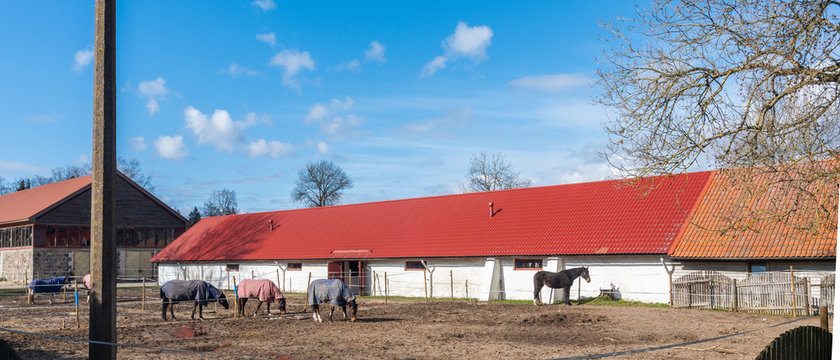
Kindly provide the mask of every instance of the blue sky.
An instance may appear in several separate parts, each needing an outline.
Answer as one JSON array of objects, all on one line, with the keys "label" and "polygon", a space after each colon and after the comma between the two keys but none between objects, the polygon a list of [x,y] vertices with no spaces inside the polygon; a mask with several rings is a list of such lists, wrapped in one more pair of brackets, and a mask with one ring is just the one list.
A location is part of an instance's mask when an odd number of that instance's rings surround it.
[{"label": "blue sky", "polygon": [[[138,159],[155,186],[155,195],[184,212],[202,204],[214,189],[227,188],[236,190],[241,211],[251,212],[299,208],[290,196],[298,170],[306,163],[323,159],[334,161],[354,180],[356,186],[345,193],[343,203],[350,203],[460,193],[469,157],[478,152],[500,152],[536,186],[598,180],[613,177],[605,161],[598,157],[608,140],[601,126],[607,111],[593,104],[596,58],[603,52],[599,23],[635,13],[631,2],[384,2],[323,3],[262,1],[236,2],[119,1],[117,18],[118,155]],[[0,2],[0,107],[3,111],[4,150],[0,156],[0,175],[7,179],[48,173],[51,168],[88,162],[91,157],[93,2]]]}]

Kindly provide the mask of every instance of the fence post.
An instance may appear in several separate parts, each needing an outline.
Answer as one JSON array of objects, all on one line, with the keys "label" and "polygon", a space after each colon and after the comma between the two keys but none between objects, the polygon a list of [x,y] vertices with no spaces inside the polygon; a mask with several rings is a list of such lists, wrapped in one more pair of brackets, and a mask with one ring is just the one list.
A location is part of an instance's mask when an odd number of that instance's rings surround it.
[{"label": "fence post", "polygon": [[427,301],[429,300],[428,295],[428,289],[426,281],[426,271],[423,271],[423,273],[424,291],[425,300]]},{"label": "fence post", "polygon": [[141,310],[145,310],[145,297],[146,283],[146,279],[144,275],[142,279],[141,299]]},{"label": "fence post", "polygon": [[79,304],[78,289],[78,287],[77,280],[74,280],[74,291],[75,305],[75,309],[76,321],[77,329],[80,328]]},{"label": "fence post", "polygon": [[307,307],[309,306],[308,299],[310,289],[311,277],[311,272],[309,272],[308,275],[307,285],[306,289],[305,302],[305,306],[303,311],[305,312]]},{"label": "fence post", "polygon": [[376,296],[376,283],[378,280],[377,275],[375,271],[372,271],[372,296]]},{"label": "fence post", "polygon": [[732,309],[733,313],[738,311],[737,306],[738,301],[737,296],[737,281],[736,279],[732,279],[730,290],[730,295],[732,303]]},{"label": "fence post", "polygon": [[828,331],[828,309],[827,305],[823,304],[821,304],[819,308],[820,323],[820,327]]},{"label": "fence post", "polygon": [[387,305],[388,293],[388,285],[387,272],[384,273],[384,277],[385,295],[385,305]]},{"label": "fence post", "polygon": [[715,298],[714,283],[713,279],[709,279],[709,285],[710,305],[710,310],[714,310],[715,308]]},{"label": "fence post", "polygon": [[453,272],[454,271],[450,270],[450,294],[451,300],[454,300],[454,285],[453,276]]},{"label": "fence post", "polygon": [[234,300],[234,304],[235,316],[233,317],[238,318],[239,316],[239,310],[238,293],[236,288],[237,286],[235,277],[233,277],[233,282]]},{"label": "fence post", "polygon": [[469,279],[465,280],[465,296],[468,300],[469,299],[468,286],[468,280]]},{"label": "fence post", "polygon": [[790,266],[791,287],[792,301],[792,312],[794,317],[798,316],[797,315],[796,297],[795,284],[795,279],[793,270],[793,266]]},{"label": "fence post", "polygon": [[810,316],[811,314],[811,305],[812,301],[811,292],[811,283],[810,278],[806,278],[805,284],[806,288],[806,298],[807,300],[805,306],[805,316]]}]

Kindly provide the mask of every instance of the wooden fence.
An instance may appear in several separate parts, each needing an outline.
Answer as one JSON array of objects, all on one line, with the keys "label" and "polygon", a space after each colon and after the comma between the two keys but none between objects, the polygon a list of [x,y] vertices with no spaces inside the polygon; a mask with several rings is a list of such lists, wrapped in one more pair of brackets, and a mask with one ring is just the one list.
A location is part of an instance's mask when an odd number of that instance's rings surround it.
[{"label": "wooden fence", "polygon": [[737,281],[715,271],[700,271],[685,275],[673,281],[672,286],[672,306],[680,308],[697,308],[775,314],[809,315],[811,310],[810,297],[810,287],[808,279],[794,276],[786,272],[762,273],[753,274],[745,280]]},{"label": "wooden fence", "polygon": [[819,327],[811,326],[804,326],[792,329],[782,334],[774,340],[756,357],[756,360],[810,359],[831,359],[832,336],[830,332]]},{"label": "wooden fence", "polygon": [[682,276],[674,281],[672,285],[673,306],[677,307],[728,310],[733,308],[732,280],[724,275],[714,271],[701,271]]}]

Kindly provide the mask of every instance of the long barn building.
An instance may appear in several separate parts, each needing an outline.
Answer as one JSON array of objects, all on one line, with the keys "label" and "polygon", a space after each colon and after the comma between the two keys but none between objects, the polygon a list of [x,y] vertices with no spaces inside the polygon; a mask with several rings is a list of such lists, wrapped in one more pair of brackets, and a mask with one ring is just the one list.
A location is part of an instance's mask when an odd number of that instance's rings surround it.
[{"label": "long barn building", "polygon": [[[669,279],[665,264],[681,273],[724,263],[730,269],[748,273],[751,260],[742,257],[732,259],[692,257],[693,252],[677,245],[689,234],[695,237],[707,217],[696,212],[713,198],[709,192],[724,191],[714,185],[717,172],[710,171],[646,179],[648,186],[634,187],[629,181],[619,180],[485,192],[271,212],[204,218],[154,257],[161,283],[173,279],[202,279],[227,290],[243,278],[264,278],[274,280],[286,291],[304,292],[310,279],[342,278],[359,293],[384,295],[386,274],[389,295],[497,299],[533,299],[533,274],[540,270],[556,271],[587,265],[593,282],[580,284],[581,296],[597,296],[602,289],[618,289],[624,299],[667,303],[669,299]],[[818,251],[759,259],[780,268],[793,261],[800,271],[822,272],[834,264],[836,235],[804,240],[820,244]],[[562,293],[543,289],[542,301],[558,301]],[[669,256],[675,250],[681,251],[679,259]],[[578,297],[576,283],[571,298]],[[773,247],[773,239],[763,245]]]}]

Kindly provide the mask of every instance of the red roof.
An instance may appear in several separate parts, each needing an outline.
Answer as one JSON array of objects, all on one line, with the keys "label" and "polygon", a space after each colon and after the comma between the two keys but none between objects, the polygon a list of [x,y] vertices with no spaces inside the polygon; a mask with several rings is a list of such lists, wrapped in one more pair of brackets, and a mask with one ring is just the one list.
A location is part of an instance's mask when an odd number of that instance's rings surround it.
[{"label": "red roof", "polygon": [[[612,254],[666,254],[710,176],[709,171],[649,179],[658,185],[646,196],[623,180],[607,181],[377,202],[348,205],[205,218],[156,255],[151,261],[272,260],[293,259],[444,257]],[[489,202],[494,203],[495,215],[490,217]]]},{"label": "red roof", "polygon": [[57,205],[72,195],[82,191],[90,185],[91,181],[91,175],[76,178],[48,184],[0,196],[0,224],[7,223],[29,222],[37,215]]},{"label": "red roof", "polygon": [[[740,170],[725,172],[717,172],[710,181],[709,188],[693,212],[684,232],[678,236],[670,255],[677,258],[731,259],[806,258],[832,258],[836,256],[837,228],[837,177],[814,182],[803,192],[780,179],[784,178],[782,173],[750,174],[751,183],[747,186],[737,186],[745,175]],[[797,196],[812,196],[820,202],[819,206],[794,206],[800,201]],[[828,209],[828,221],[813,221],[822,218],[814,212]],[[779,211],[786,214],[786,221],[778,221],[776,215]],[[837,167],[836,163],[825,162],[826,166]],[[787,212],[791,208],[797,208],[797,211]]]}]

